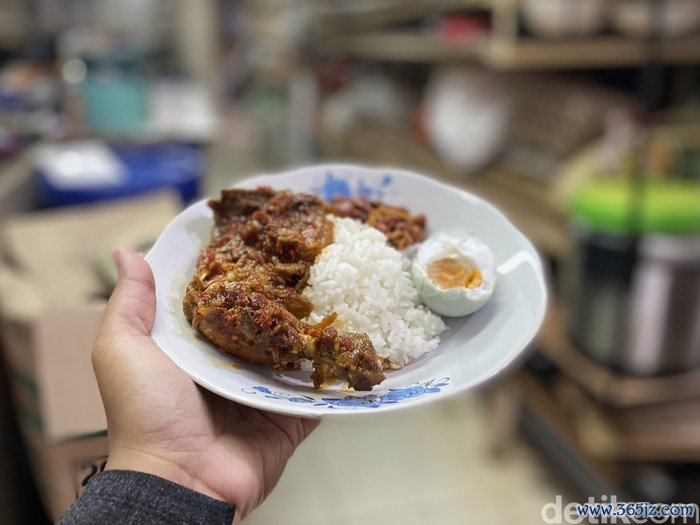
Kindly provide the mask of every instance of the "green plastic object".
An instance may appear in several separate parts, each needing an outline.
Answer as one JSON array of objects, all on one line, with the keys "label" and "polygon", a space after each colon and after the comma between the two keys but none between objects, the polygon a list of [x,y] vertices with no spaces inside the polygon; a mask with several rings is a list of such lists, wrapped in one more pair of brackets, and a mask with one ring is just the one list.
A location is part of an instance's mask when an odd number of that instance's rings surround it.
[{"label": "green plastic object", "polygon": [[[700,186],[699,182],[683,181],[644,181],[632,183],[620,180],[602,181],[598,180],[587,184],[579,189],[572,199],[571,208],[574,219],[595,230],[613,233],[628,233],[651,234],[655,233],[676,234],[690,234],[700,232]],[[641,184],[635,191],[633,184]],[[638,197],[638,206],[632,199]]]}]

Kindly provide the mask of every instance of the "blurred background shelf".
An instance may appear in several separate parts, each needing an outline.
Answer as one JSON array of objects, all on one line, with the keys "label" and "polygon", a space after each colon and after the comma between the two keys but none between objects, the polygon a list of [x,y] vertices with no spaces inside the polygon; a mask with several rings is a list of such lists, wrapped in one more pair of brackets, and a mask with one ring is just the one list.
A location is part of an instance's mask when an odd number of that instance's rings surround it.
[{"label": "blurred background shelf", "polygon": [[[326,2],[317,2],[315,16],[318,21],[317,50],[322,56],[341,56],[391,62],[436,63],[454,61],[474,61],[500,70],[542,70],[599,69],[640,66],[652,60],[666,64],[689,64],[700,60],[700,35],[682,32],[661,38],[655,37],[653,23],[646,20],[642,5],[632,6],[632,12],[616,16],[616,12],[625,8],[623,2],[595,3],[578,6],[567,2],[532,0],[443,0],[433,2],[415,0],[407,2],[350,3],[328,6]],[[681,6],[675,5],[670,7],[675,25],[683,24]],[[658,30],[671,33],[669,22],[664,18]],[[627,32],[622,34],[608,30],[609,23]],[[580,26],[572,19],[581,17]],[[419,22],[427,18],[431,23]]]},{"label": "blurred background shelf", "polygon": [[684,373],[661,376],[641,377],[621,373],[595,361],[578,350],[567,336],[565,328],[567,324],[564,309],[561,304],[554,301],[550,306],[547,317],[538,337],[539,349],[560,369],[572,380],[601,402],[616,407],[632,407],[687,399],[700,398],[700,370],[694,369]]},{"label": "blurred background shelf", "polygon": [[659,43],[657,48],[651,48],[649,43],[624,37],[611,36],[571,41],[545,41],[529,38],[513,40],[484,36],[463,42],[451,42],[438,36],[404,31],[384,31],[351,35],[336,35],[323,39],[319,45],[319,52],[328,56],[344,56],[369,60],[426,63],[434,63],[471,60],[501,70],[545,70],[598,69],[641,66],[653,59],[665,64],[691,64],[700,60],[700,37],[693,36],[668,40]]},{"label": "blurred background shelf", "polygon": [[513,402],[522,406],[523,425],[526,432],[544,450],[548,451],[548,461],[553,462],[576,487],[583,493],[594,495],[608,494],[617,490],[621,486],[624,474],[621,468],[607,457],[600,455],[591,456],[581,442],[578,430],[556,396],[545,387],[537,377],[524,370],[517,372],[510,381],[512,388]]},{"label": "blurred background shelf", "polygon": [[369,29],[380,26],[416,20],[428,16],[432,16],[467,9],[488,9],[493,4],[488,0],[427,0],[376,2],[370,2],[366,1],[348,2],[344,4],[335,4],[331,7],[323,4],[327,2],[317,2],[316,12],[319,22],[321,31],[328,32],[340,31],[344,32]]},{"label": "blurred background shelf", "polygon": [[561,379],[554,389],[554,394],[572,422],[579,442],[588,455],[610,461],[659,462],[685,462],[700,463],[700,445],[697,438],[700,427],[700,399],[696,398],[666,404],[655,399],[652,405],[623,408],[612,408],[595,400],[572,381]]},{"label": "blurred background shelf", "polygon": [[700,37],[695,36],[665,40],[659,43],[657,48],[653,48],[648,42],[615,36],[584,39],[577,41],[546,42],[529,39],[521,39],[515,42],[493,40],[478,50],[477,56],[484,64],[500,69],[520,70],[533,69],[590,69],[639,66],[648,62],[652,59],[665,64],[691,64],[700,60]]},{"label": "blurred background shelf", "polygon": [[385,61],[408,62],[442,62],[458,60],[472,60],[481,57],[476,41],[463,44],[457,43],[451,43],[438,37],[410,32],[386,31],[355,35],[334,35],[323,39],[318,46],[319,52],[326,56],[346,57]]}]

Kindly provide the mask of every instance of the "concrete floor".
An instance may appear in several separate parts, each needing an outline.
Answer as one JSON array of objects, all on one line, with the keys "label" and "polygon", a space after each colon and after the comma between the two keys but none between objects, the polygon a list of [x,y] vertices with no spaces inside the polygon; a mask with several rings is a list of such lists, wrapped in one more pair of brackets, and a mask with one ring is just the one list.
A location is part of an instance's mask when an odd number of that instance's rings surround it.
[{"label": "concrete floor", "polygon": [[417,524],[441,525],[460,524],[499,525],[542,523],[540,514],[542,506],[564,492],[537,454],[527,446],[517,442],[502,459],[496,459],[489,453],[489,431],[486,409],[477,394],[468,393],[451,400],[413,409],[374,416],[327,417],[292,459],[278,485],[266,502],[244,520],[244,525],[354,525],[359,523],[412,525]]}]

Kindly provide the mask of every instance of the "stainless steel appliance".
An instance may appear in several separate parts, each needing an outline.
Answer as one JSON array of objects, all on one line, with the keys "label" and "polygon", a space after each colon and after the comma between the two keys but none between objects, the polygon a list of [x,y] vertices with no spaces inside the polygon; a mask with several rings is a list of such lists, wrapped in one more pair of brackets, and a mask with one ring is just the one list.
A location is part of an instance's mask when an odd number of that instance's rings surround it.
[{"label": "stainless steel appliance", "polygon": [[[628,198],[623,187],[603,184],[587,197],[592,200],[574,205],[576,249],[564,272],[564,291],[569,311],[569,332],[573,341],[584,353],[623,372],[640,375],[678,373],[700,365],[700,187],[696,185],[655,186],[647,190],[638,223],[631,229],[625,216],[626,210],[615,210],[616,205],[627,206]],[[620,199],[612,198],[610,192],[620,192]]]}]

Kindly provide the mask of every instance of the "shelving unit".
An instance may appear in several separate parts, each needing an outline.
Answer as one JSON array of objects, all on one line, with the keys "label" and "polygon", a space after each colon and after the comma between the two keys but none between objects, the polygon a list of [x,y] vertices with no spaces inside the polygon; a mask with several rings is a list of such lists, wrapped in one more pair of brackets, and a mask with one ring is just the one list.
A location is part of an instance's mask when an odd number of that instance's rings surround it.
[{"label": "shelving unit", "polygon": [[328,56],[349,56],[354,58],[398,62],[440,62],[477,59],[480,55],[478,41],[465,44],[454,44],[434,36],[415,32],[397,31],[378,31],[370,33],[353,35],[339,35],[323,39],[319,49],[322,54]]},{"label": "shelving unit", "polygon": [[613,406],[622,408],[694,398],[700,398],[700,369],[692,370],[686,373],[648,378],[628,375],[616,372],[584,355],[570,342],[565,333],[566,315],[561,306],[554,301],[550,306],[547,317],[538,337],[539,349],[559,368],[599,401]]},{"label": "shelving unit", "polygon": [[567,414],[581,447],[590,457],[610,461],[660,462],[675,462],[696,463],[700,462],[700,448],[697,437],[700,427],[700,421],[696,416],[700,403],[699,399],[691,399],[671,404],[657,404],[649,406],[621,409],[613,409],[597,402],[581,387],[569,380],[561,378],[560,383],[554,387],[554,396]]},{"label": "shelving unit", "polygon": [[[504,41],[494,38],[476,54],[483,63],[497,69],[510,69],[514,70],[529,69],[568,69],[587,68],[591,69],[638,66],[648,61],[649,53],[648,44],[643,41],[613,36],[602,36],[589,39],[565,41],[544,41],[532,39],[521,39],[514,41]],[[693,36],[667,40],[659,43],[658,60],[668,64],[688,64],[700,61],[700,36]]]},{"label": "shelving unit", "polygon": [[330,31],[366,30],[387,24],[404,22],[419,19],[425,16],[467,9],[489,9],[492,3],[488,0],[416,0],[408,2],[401,0],[396,0],[392,2],[364,2],[360,1],[348,2],[341,6],[335,6],[331,9],[322,4],[317,7],[316,14],[322,27]]},{"label": "shelving unit", "polygon": [[586,495],[621,494],[624,474],[618,464],[604,457],[590,455],[585,444],[581,442],[579,431],[561,405],[560,401],[535,377],[527,371],[519,371],[511,380],[513,386],[514,402],[522,406],[522,426],[529,436],[542,450],[547,450],[549,461],[555,463],[557,467],[581,493]]},{"label": "shelving unit", "polygon": [[[435,2],[424,1],[360,6],[339,11],[319,10],[320,26],[326,29],[319,35],[318,52],[326,56],[346,56],[368,60],[425,63],[472,60],[498,70],[595,69],[644,65],[649,59],[649,44],[643,40],[613,35],[603,35],[584,38],[560,39],[538,39],[519,35],[518,26],[519,0],[439,0]],[[458,11],[470,11],[491,12],[491,33],[485,37],[461,42],[451,42],[437,35],[415,29],[376,29],[388,25],[420,19],[425,16]],[[693,35],[660,41],[654,53],[657,60],[669,64],[687,64],[700,61],[700,36]]]},{"label": "shelving unit", "polygon": [[[320,49],[325,56],[350,56],[356,58],[386,61],[424,63],[445,62],[461,60],[474,60],[498,70],[595,69],[641,65],[648,60],[648,47],[645,42],[626,38],[609,36],[583,40],[561,41],[545,41],[533,39],[502,40],[493,36],[462,43],[453,43],[432,35],[401,31],[385,31],[351,35],[340,35],[324,41]],[[660,42],[658,59],[667,64],[690,64],[700,61],[700,37],[693,36]]]},{"label": "shelving unit", "polygon": [[588,457],[604,461],[630,461],[653,462],[665,461],[700,462],[700,446],[697,437],[700,426],[700,420],[697,416],[700,405],[700,370],[694,370],[674,375],[644,378],[619,373],[597,362],[580,352],[565,336],[566,319],[563,310],[555,301],[551,306],[537,340],[537,348],[558,370],[547,389],[531,377],[517,383],[525,405],[542,404],[539,399],[546,394],[556,402],[561,421],[565,421],[569,439],[578,444]]}]

